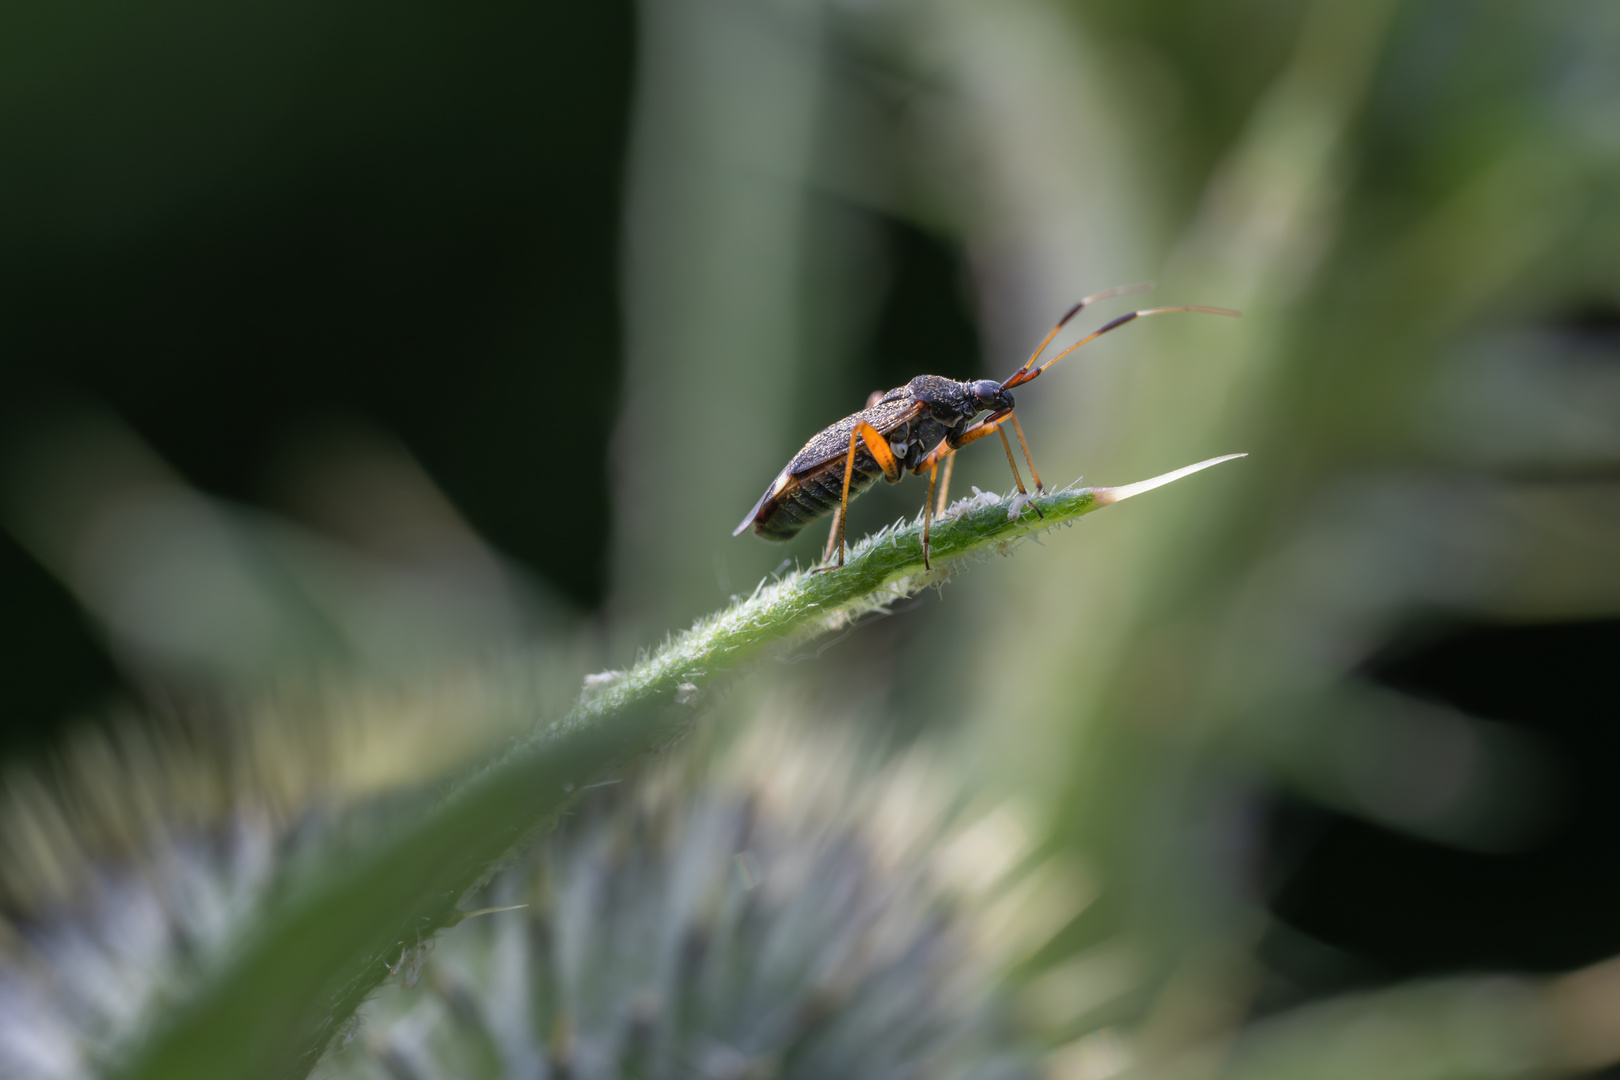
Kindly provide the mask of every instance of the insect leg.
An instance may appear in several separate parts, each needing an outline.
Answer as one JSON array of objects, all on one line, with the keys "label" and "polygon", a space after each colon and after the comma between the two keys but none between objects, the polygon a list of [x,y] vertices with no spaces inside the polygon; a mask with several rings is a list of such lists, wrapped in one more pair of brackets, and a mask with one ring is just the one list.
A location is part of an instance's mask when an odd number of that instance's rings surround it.
[{"label": "insect leg", "polygon": [[[931,569],[929,554],[931,523],[934,500],[935,487],[938,471],[937,461],[930,469],[929,478],[929,488],[923,511],[924,517],[922,539],[922,547],[925,569]],[[955,459],[947,457],[947,463]]]},{"label": "insect leg", "polygon": [[954,455],[945,457],[945,471],[940,484],[938,499],[935,507],[934,516],[939,517],[943,516],[948,506],[948,496],[954,464]]},{"label": "insect leg", "polygon": [[896,480],[901,472],[899,464],[885,439],[870,423],[858,420],[851,432],[849,447],[846,455],[844,475],[840,505],[835,516],[833,543],[836,547],[839,560],[835,566],[817,568],[813,573],[841,568],[844,563],[844,541],[849,495],[858,445],[863,442],[886,476]]},{"label": "insect leg", "polygon": [[835,544],[839,539],[841,535],[844,508],[841,506],[835,511],[824,553],[824,561],[831,561],[835,551]]},{"label": "insect leg", "polygon": [[1044,492],[1044,486],[1034,464],[1024,435],[1015,414],[1010,414],[1011,418],[1024,455],[1031,471],[1034,483],[1038,492]]},{"label": "insect leg", "polygon": [[[831,543],[836,548],[838,559],[837,565],[820,567],[811,572],[816,573],[843,567],[844,560],[844,545],[845,513],[847,509],[849,492],[855,457],[860,434],[858,430],[852,430],[846,458],[840,505],[836,512]],[[829,550],[828,557],[832,554]]]},{"label": "insect leg", "polygon": [[[1003,443],[1005,452],[1014,476],[1018,491],[1021,496],[1029,496],[1023,485],[1021,477],[1010,448],[1010,444],[1006,436],[1002,424],[998,422],[995,427]],[[1038,517],[1044,519],[1044,515],[1039,506],[1031,503],[1032,507],[1036,510]],[[1017,423],[1015,416],[1013,423]]]},{"label": "insect leg", "polygon": [[962,447],[995,433],[999,430],[1000,422],[1008,413],[1000,412],[991,414],[965,431],[953,440],[949,436],[938,445],[912,470],[914,474],[918,474],[949,456]]},{"label": "insect leg", "polygon": [[889,446],[887,439],[869,423],[861,421],[856,424],[853,434],[865,442],[868,450],[874,458],[889,482],[896,482],[902,474],[902,467]]},{"label": "insect leg", "polygon": [[1005,452],[1014,476],[1017,489],[1021,495],[1028,495],[1024,487],[1019,470],[1017,469],[1015,460],[1011,452],[1010,444],[1001,425],[997,424],[995,428],[1003,443]]},{"label": "insect leg", "polygon": [[[941,460],[947,458],[958,449],[993,433],[1000,434],[1020,493],[1027,495],[1008,442],[1002,428],[1003,421],[1013,413],[1009,410],[990,414],[983,420],[969,428],[953,442],[949,437],[919,463],[914,472],[919,473],[925,468],[932,468]],[[1044,514],[1038,506],[1034,506],[1039,517],[1044,518]]]},{"label": "insect leg", "polygon": [[962,446],[993,433],[995,427],[987,427],[983,421],[969,428],[953,445],[948,438],[939,444],[912,469],[913,474],[919,475],[926,469],[930,469],[941,461],[946,459]]}]

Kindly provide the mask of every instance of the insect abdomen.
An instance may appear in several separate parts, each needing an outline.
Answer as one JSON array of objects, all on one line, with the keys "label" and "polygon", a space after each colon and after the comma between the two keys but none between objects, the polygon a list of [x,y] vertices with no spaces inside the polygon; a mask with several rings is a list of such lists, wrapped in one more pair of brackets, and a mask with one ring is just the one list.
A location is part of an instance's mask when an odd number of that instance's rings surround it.
[{"label": "insect abdomen", "polygon": [[[793,538],[807,525],[837,508],[841,502],[844,471],[840,460],[838,469],[821,469],[804,476],[773,500],[764,514],[755,523],[755,533],[762,538],[774,541],[785,541]],[[850,481],[850,499],[870,487],[883,472],[869,456],[863,463],[859,453]]]}]

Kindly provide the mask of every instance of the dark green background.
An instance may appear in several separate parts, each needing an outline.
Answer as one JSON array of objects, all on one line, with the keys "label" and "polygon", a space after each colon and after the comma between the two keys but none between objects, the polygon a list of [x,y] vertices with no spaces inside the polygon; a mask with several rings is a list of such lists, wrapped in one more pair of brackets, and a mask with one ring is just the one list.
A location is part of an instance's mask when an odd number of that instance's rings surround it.
[{"label": "dark green background", "polygon": [[[553,528],[547,504],[564,496],[574,517],[611,529],[607,448],[618,401],[620,217],[634,65],[634,14],[627,3],[446,6],[308,2],[236,8],[183,0],[159,4],[11,5],[0,12],[0,357],[0,440],[58,401],[89,400],[110,407],[201,491],[248,504],[265,498],[265,464],[286,435],[335,415],[368,419],[401,439],[483,537],[588,612],[607,594],[606,546],[590,530]],[[1390,684],[1544,733],[1577,763],[1568,828],[1543,849],[1510,858],[1461,854],[1284,799],[1271,809],[1265,858],[1276,911],[1367,961],[1346,972],[1568,967],[1616,952],[1620,869],[1614,853],[1615,685],[1615,622],[1531,628],[1430,627],[1372,671]],[[8,536],[0,532],[0,753],[37,752],[72,717],[127,693],[94,630],[65,591]],[[977,370],[979,349],[952,242],[890,222],[891,279],[863,365],[836,394],[847,401],[920,372]],[[1224,122],[1177,151],[1189,163],[1178,175],[1199,178],[1236,131],[1272,66],[1202,70],[1226,21],[1209,4],[1152,32]],[[1361,181],[1379,193],[1379,165],[1430,131],[1408,107],[1447,41],[1447,5],[1432,5],[1436,30],[1408,34],[1371,105]],[[1620,357],[1620,315],[1604,305],[1569,311],[1570,327]],[[1498,78],[1523,55],[1504,38],[1498,62],[1456,74],[1457,93]],[[1298,27],[1279,13],[1272,39],[1238,43],[1257,56],[1285,53]],[[1098,4],[1099,21],[1133,19],[1128,6]],[[1388,190],[1378,205],[1395,215],[1410,191]],[[1489,133],[1452,130],[1460,154]],[[1295,973],[1327,987],[1334,973]]]},{"label": "dark green background", "polygon": [[[0,244],[7,253],[0,287],[1,451],[33,415],[67,399],[106,404],[201,491],[250,504],[266,497],[267,464],[287,435],[332,417],[367,419],[398,437],[484,537],[586,611],[605,597],[608,546],[589,530],[557,528],[547,509],[560,495],[578,518],[612,529],[606,452],[618,401],[620,213],[635,53],[631,5],[484,4],[469,8],[348,2],[225,11],[198,2],[0,15],[0,66],[11,73],[0,100],[0,138],[12,166],[0,171]],[[120,689],[116,671],[70,596],[7,535],[0,534],[1,749],[37,746],[74,712],[95,708]],[[894,271],[865,368],[840,395],[855,400],[927,368],[973,369],[979,348],[958,287],[956,253],[943,241],[897,223],[891,227]]]}]

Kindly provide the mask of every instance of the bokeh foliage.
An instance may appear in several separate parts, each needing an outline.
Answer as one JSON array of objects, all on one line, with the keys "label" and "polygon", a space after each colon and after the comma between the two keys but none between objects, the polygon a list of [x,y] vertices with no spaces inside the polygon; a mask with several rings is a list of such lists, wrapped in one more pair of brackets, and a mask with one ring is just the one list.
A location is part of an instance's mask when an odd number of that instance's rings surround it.
[{"label": "bokeh foliage", "polygon": [[[1116,334],[1020,394],[1037,456],[1111,476],[1228,449],[1248,449],[1262,464],[1098,529],[1081,556],[1028,558],[1002,581],[969,583],[875,662],[831,659],[914,726],[957,727],[973,770],[1045,807],[1055,846],[1083,853],[1104,884],[1100,896],[1047,953],[1056,972],[1121,949],[1134,964],[1097,967],[1074,1031],[1115,1021],[1141,1033],[1145,1070],[1217,1048],[1254,1008],[1266,1013],[1381,974],[1270,921],[1263,906],[1265,792],[1286,790],[1395,832],[1469,850],[1511,849],[1538,814],[1537,746],[1502,740],[1491,723],[1367,685],[1362,670],[1408,628],[1441,620],[1552,621],[1612,616],[1617,602],[1611,486],[1615,453],[1616,167],[1616,17],[1597,4],[1553,12],[1500,4],[1322,2],[1307,5],[1003,4],[788,5],[743,11],[709,2],[680,6],[689,36],[648,32],[643,47],[655,56],[636,152],[670,155],[716,182],[678,185],[660,167],[637,170],[631,196],[662,210],[630,225],[647,277],[631,277],[631,407],[644,369],[660,384],[725,385],[785,403],[767,416],[723,404],[713,444],[684,444],[736,506],[767,472],[719,448],[725,439],[791,452],[798,431],[780,418],[853,354],[829,352],[825,292],[864,279],[863,229],[891,215],[942,231],[965,249],[988,356],[977,374],[1004,374],[1076,293],[1137,278],[1157,277],[1163,302],[1224,303],[1247,311],[1241,326],[1166,321]],[[731,554],[674,509],[678,494],[631,482],[621,506],[684,523],[644,545],[626,529],[627,605],[691,606],[702,581],[651,594],[651,580]],[[727,215],[726,183],[749,184],[765,125],[774,169],[802,168],[806,199],[781,198],[770,242],[706,240],[703,214]],[[769,293],[779,334],[815,358],[798,378],[749,370],[769,307],[656,271],[664,257],[702,267],[705,256]],[[750,66],[766,49],[734,48],[712,63],[709,19],[792,52],[790,73],[771,79]],[[622,429],[630,444],[678,448],[684,405],[662,430],[650,415]],[[1414,1045],[1412,1067],[1444,1074],[1465,1067]],[[687,102],[665,89],[686,79],[714,82],[712,96]],[[701,129],[713,159],[661,140]],[[680,353],[681,324],[703,328],[703,357]],[[747,85],[752,109],[741,117],[703,102],[740,100]],[[669,241],[669,219],[698,234]],[[1520,1068],[1506,1048],[1490,1068]]]},{"label": "bokeh foliage", "polygon": [[[505,635],[535,636],[578,669],[625,664],[635,648],[722,607],[777,567],[785,552],[726,535],[805,437],[861,404],[867,384],[920,373],[1004,377],[1076,295],[1127,281],[1156,279],[1155,302],[1239,307],[1241,323],[1190,316],[1135,325],[1086,348],[1018,395],[1037,460],[1049,479],[1124,482],[1228,451],[1249,451],[1242,467],[1217,471],[948,588],[802,663],[771,666],[720,706],[733,719],[788,696],[827,722],[944,742],[963,789],[1010,799],[1040,824],[1038,850],[1083,865],[1095,897],[1010,979],[1062,1075],[1525,1075],[1620,1060],[1611,1036],[1618,1008],[1611,969],[1491,982],[1468,964],[1405,970],[1388,957],[1339,948],[1277,917],[1273,879],[1288,872],[1272,810],[1279,799],[1323,808],[1412,843],[1504,857],[1535,848],[1581,805],[1556,746],[1482,711],[1427,699],[1370,677],[1415,626],[1613,619],[1620,608],[1620,19],[1612,5],[1415,0],[1259,0],[1224,5],[1078,0],[650,0],[639,8],[618,250],[624,321],[622,397],[612,399],[614,327],[550,337],[566,310],[515,311],[502,338],[526,360],[518,383],[476,377],[425,379],[454,393],[456,424],[419,437],[399,416],[437,414],[432,393],[376,411],[428,468],[390,450],[336,502],[390,479],[391,517],[452,540],[406,553],[388,549],[389,530],[302,519],[323,544],[200,497],[158,466],[72,489],[83,507],[38,496],[65,473],[42,467],[38,440],[9,460],[8,528],[98,619],[111,653],[143,679],[219,681],[238,691],[334,656],[360,679]],[[88,573],[80,555],[112,518],[94,509],[154,490],[221,536],[214,581],[277,613],[263,641],[295,641],[297,650],[239,648],[228,633],[201,669],[142,621],[199,612],[208,589],[179,590],[148,608],[122,602],[156,560]],[[419,60],[396,22],[399,48],[366,53],[446,86],[518,69],[489,48],[547,34],[513,14],[498,26],[454,23],[471,44],[443,47],[462,67]],[[151,172],[149,214],[274,175],[236,126],[210,167]],[[12,237],[63,275],[77,264],[68,236],[101,206],[48,176],[32,177],[49,214]],[[582,281],[574,260],[546,249],[548,222],[569,217],[567,201],[539,196],[520,231],[530,269],[521,288],[549,292]],[[330,47],[328,75],[394,85],[342,44],[372,24],[392,21],[355,8],[340,33],[309,13],[285,16],[287,39]],[[454,470],[434,467],[434,453],[469,431],[519,479],[466,495]],[[104,113],[133,50],[75,47],[84,67],[53,75]],[[542,578],[579,603],[607,594],[588,624],[477,538],[562,537],[530,548]],[[917,506],[921,484],[876,491],[855,505],[855,536]],[[567,87],[517,86],[499,117],[568,117]],[[92,166],[57,155],[64,176],[84,176],[111,146],[100,125],[57,125]],[[453,155],[416,175],[450,202],[479,197]],[[1006,486],[988,443],[960,462],[958,486]],[[1370,872],[1366,895],[1404,915],[1400,877]],[[366,100],[313,82],[297,119],[325,115],[321,103]],[[313,372],[342,371],[354,346],[311,350]],[[100,189],[106,199],[139,200],[141,172]],[[384,210],[367,188],[352,198],[359,220]],[[808,535],[784,554],[807,563],[820,544]],[[599,470],[610,495],[572,497]],[[439,505],[429,473],[474,520]],[[16,299],[7,324],[40,335]],[[230,67],[244,85],[269,85],[252,68]]]}]

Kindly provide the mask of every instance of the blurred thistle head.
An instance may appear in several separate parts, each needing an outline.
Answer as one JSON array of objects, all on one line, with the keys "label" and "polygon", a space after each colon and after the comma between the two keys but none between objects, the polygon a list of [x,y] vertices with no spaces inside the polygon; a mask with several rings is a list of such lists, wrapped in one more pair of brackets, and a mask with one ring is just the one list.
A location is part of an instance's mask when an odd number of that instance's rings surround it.
[{"label": "blurred thistle head", "polygon": [[[1008,917],[1006,886],[1027,855],[1026,834],[1009,810],[966,805],[923,747],[892,757],[853,736],[758,719],[724,749],[701,737],[638,777],[584,792],[571,815],[459,905],[473,917],[436,936],[402,938],[387,959],[388,985],[339,1030],[316,1073],[323,1076],[513,1075],[595,1077],[642,1071],[710,1077],[857,1075],[1019,1076],[1031,1074],[1036,1053],[1002,998],[1000,975],[1028,949],[1027,931],[1043,922],[1020,893],[1020,915]],[[365,772],[366,731],[415,732],[393,749],[421,763],[433,748],[435,725],[411,725],[402,710],[411,696],[333,694],[324,709],[264,709],[212,724],[128,725],[82,739],[51,775],[13,771],[0,824],[8,920],[0,924],[0,1074],[25,1080],[67,1080],[115,1071],[157,1026],[192,1000],[322,854],[354,845],[429,772],[403,770],[385,783]],[[463,704],[480,693],[476,679],[451,695]]]},{"label": "blurred thistle head", "polygon": [[400,963],[420,968],[420,978],[402,976],[367,1004],[320,1066],[334,1077],[488,1074],[587,1078],[661,1074],[713,1078],[852,1076],[1008,1077],[1034,1075],[1033,1041],[1018,1033],[997,987],[1009,941],[984,924],[991,896],[1017,857],[1016,844],[986,857],[969,823],[986,817],[955,810],[920,752],[881,765],[867,762],[856,739],[761,723],[724,752],[695,747],[634,784],[598,789],[561,827],[500,873],[468,907],[496,909],[442,936],[433,949],[402,942]]},{"label": "blurred thistle head", "polygon": [[281,892],[307,882],[335,852],[359,849],[453,770],[480,758],[501,740],[526,730],[547,694],[534,656],[515,656],[408,680],[348,685],[336,680],[282,689],[236,705],[191,703],[144,715],[121,714],[75,730],[48,758],[9,762],[0,777],[0,1077],[57,1080],[104,1074],[123,1061],[150,1031],[190,1002],[260,924]]}]

